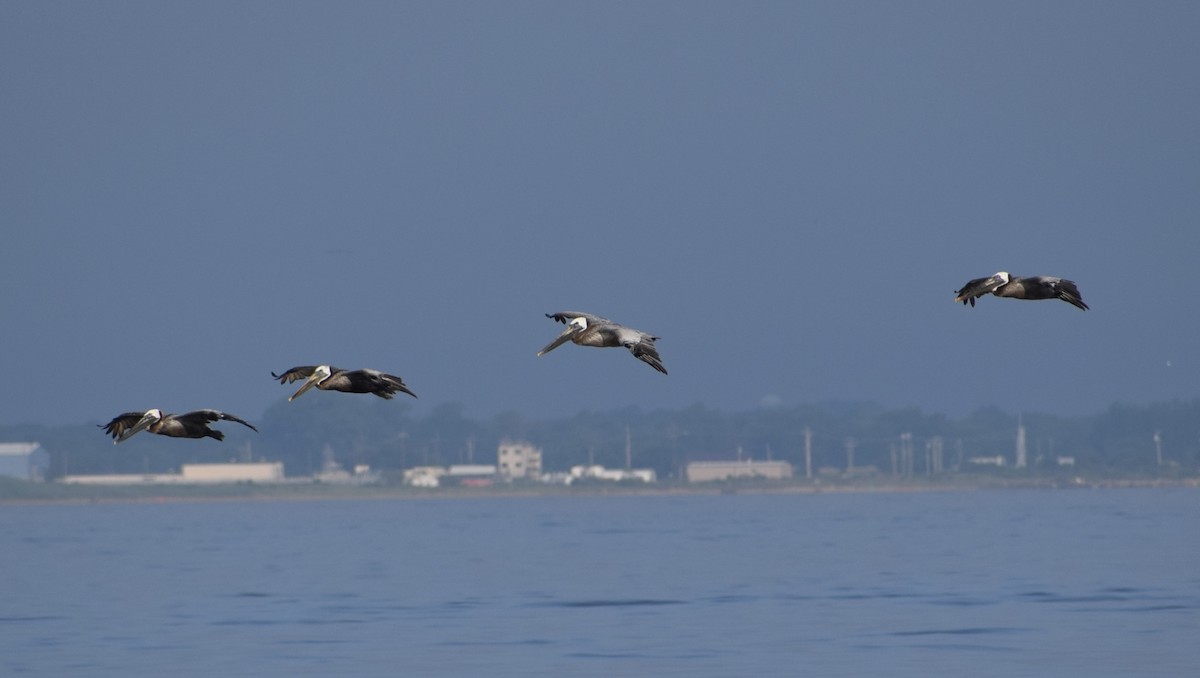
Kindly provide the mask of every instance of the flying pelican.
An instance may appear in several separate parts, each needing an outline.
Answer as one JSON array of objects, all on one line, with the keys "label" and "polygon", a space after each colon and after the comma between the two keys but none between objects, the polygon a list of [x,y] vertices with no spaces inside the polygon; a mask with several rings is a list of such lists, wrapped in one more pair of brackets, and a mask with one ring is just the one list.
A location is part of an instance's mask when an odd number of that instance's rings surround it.
[{"label": "flying pelican", "polygon": [[1086,311],[1090,308],[1082,300],[1075,282],[1058,277],[1048,276],[1016,277],[1003,270],[989,277],[974,279],[968,282],[956,292],[955,301],[974,306],[977,298],[990,293],[996,296],[1030,300],[1060,299]]},{"label": "flying pelican", "polygon": [[585,313],[568,311],[545,315],[567,326],[561,334],[549,344],[538,352],[538,356],[544,355],[569,340],[578,345],[598,347],[625,347],[636,357],[665,375],[667,371],[662,364],[654,342],[660,338],[638,330],[626,327],[605,318]]},{"label": "flying pelican", "polygon": [[374,369],[345,370],[327,365],[303,366],[294,367],[279,375],[272,372],[272,377],[279,380],[281,384],[291,383],[302,379],[306,380],[302,386],[288,398],[289,402],[295,399],[314,386],[321,390],[332,390],[350,393],[371,393],[385,399],[390,399],[398,392],[404,392],[416,398],[415,394],[408,389],[400,377],[384,373]]},{"label": "flying pelican", "polygon": [[199,438],[210,437],[220,441],[224,439],[224,435],[221,431],[210,428],[209,423],[221,420],[226,420],[238,422],[257,432],[257,428],[237,416],[211,409],[203,409],[177,415],[162,412],[159,408],[145,411],[127,412],[119,415],[105,425],[100,425],[113,437],[115,445],[144,430],[160,435],[183,438]]}]

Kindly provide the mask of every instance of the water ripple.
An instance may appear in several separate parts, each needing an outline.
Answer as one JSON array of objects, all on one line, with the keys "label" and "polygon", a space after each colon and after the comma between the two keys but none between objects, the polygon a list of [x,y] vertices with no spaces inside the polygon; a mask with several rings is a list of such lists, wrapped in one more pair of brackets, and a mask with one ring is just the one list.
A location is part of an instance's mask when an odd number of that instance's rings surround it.
[{"label": "water ripple", "polygon": [[929,629],[891,632],[885,635],[905,637],[910,636],[949,635],[971,635],[1006,634],[1028,632],[1029,629],[1014,627],[966,627],[964,628],[940,629]]},{"label": "water ripple", "polygon": [[642,599],[603,599],[560,601],[555,602],[537,603],[530,605],[534,607],[590,608],[615,607],[669,606],[685,604],[685,601],[669,599]]}]

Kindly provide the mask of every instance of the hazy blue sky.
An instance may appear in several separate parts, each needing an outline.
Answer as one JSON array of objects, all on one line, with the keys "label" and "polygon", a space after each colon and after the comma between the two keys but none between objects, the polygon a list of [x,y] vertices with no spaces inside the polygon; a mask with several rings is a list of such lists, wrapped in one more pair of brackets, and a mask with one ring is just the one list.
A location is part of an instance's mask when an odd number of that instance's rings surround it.
[{"label": "hazy blue sky", "polygon": [[[833,400],[865,400],[961,415],[982,406],[1076,414],[1098,412],[1115,401],[1139,403],[1200,395],[1200,309],[1195,298],[1200,232],[1200,2],[195,2],[0,2],[0,320],[0,424],[101,422],[124,410],[218,408],[253,419],[291,392],[268,375],[301,363],[374,368],[399,374],[419,396],[415,413],[459,401],[473,418],[513,409],[535,418],[630,406],[675,408],[696,403],[732,410]],[[586,310],[659,335],[666,378],[620,349],[562,348],[540,359],[534,355],[561,328],[543,313]],[[1000,270],[1074,278],[1093,310],[1084,313],[1064,303],[982,299],[974,310],[951,303],[962,282]]]}]

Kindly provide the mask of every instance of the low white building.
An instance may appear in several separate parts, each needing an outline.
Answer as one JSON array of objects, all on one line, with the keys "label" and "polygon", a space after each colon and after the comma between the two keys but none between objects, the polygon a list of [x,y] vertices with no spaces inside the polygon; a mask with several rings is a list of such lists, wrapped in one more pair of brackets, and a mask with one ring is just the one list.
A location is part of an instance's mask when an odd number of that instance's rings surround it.
[{"label": "low white building", "polygon": [[460,478],[465,477],[488,477],[497,475],[497,467],[493,465],[473,464],[464,464],[460,465],[452,465],[446,468],[446,474],[452,477]]},{"label": "low white building", "polygon": [[284,467],[282,462],[262,462],[260,463],[225,463],[203,464],[182,464],[181,469],[182,482],[189,483],[263,482],[265,483],[284,481]]},{"label": "low white building", "polygon": [[447,471],[446,467],[430,466],[421,466],[404,470],[403,475],[403,480],[404,484],[417,487],[438,487],[442,476],[446,475]]},{"label": "low white building", "polygon": [[405,485],[430,488],[439,487],[445,481],[452,483],[461,483],[465,481],[475,481],[484,479],[491,481],[497,475],[497,467],[492,465],[470,464],[466,465],[452,465],[447,467],[435,466],[421,466],[405,470],[403,476]]},{"label": "low white building", "polygon": [[43,480],[49,467],[49,453],[37,442],[14,442],[10,443],[0,443],[0,476],[5,476],[32,481],[38,481]]},{"label": "low white building", "polygon": [[321,483],[351,485],[362,485],[380,482],[380,472],[372,471],[369,465],[363,464],[356,465],[352,472],[344,469],[335,462],[329,461],[324,464],[321,471],[313,475],[313,480]]},{"label": "low white building", "polygon": [[1000,467],[1004,467],[1006,464],[1005,456],[1001,455],[997,455],[995,456],[978,456],[969,458],[967,462],[976,465],[988,465]]},{"label": "low white building", "polygon": [[211,484],[244,482],[267,483],[278,483],[285,482],[283,462],[264,462],[258,463],[184,464],[179,474],[107,474],[63,476],[58,482],[73,484],[116,485],[147,484]]},{"label": "low white building", "polygon": [[687,464],[685,472],[688,482],[707,482],[738,478],[787,479],[791,478],[793,474],[793,468],[791,464],[785,461],[747,461],[722,461],[692,462]]},{"label": "low white building", "polygon": [[656,482],[656,472],[652,469],[608,469],[599,465],[575,466],[571,468],[569,476],[572,480],[591,479],[614,482],[631,481],[639,481],[647,483]]}]

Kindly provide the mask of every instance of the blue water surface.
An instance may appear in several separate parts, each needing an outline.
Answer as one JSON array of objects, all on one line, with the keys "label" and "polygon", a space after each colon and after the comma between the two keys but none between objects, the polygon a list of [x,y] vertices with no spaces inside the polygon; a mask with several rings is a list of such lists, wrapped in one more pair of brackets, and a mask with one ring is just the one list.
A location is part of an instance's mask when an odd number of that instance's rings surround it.
[{"label": "blue water surface", "polygon": [[0,674],[71,676],[670,676],[1195,676],[1200,658],[1200,490],[1126,489],[847,494],[508,497],[447,499],[0,506]]}]

